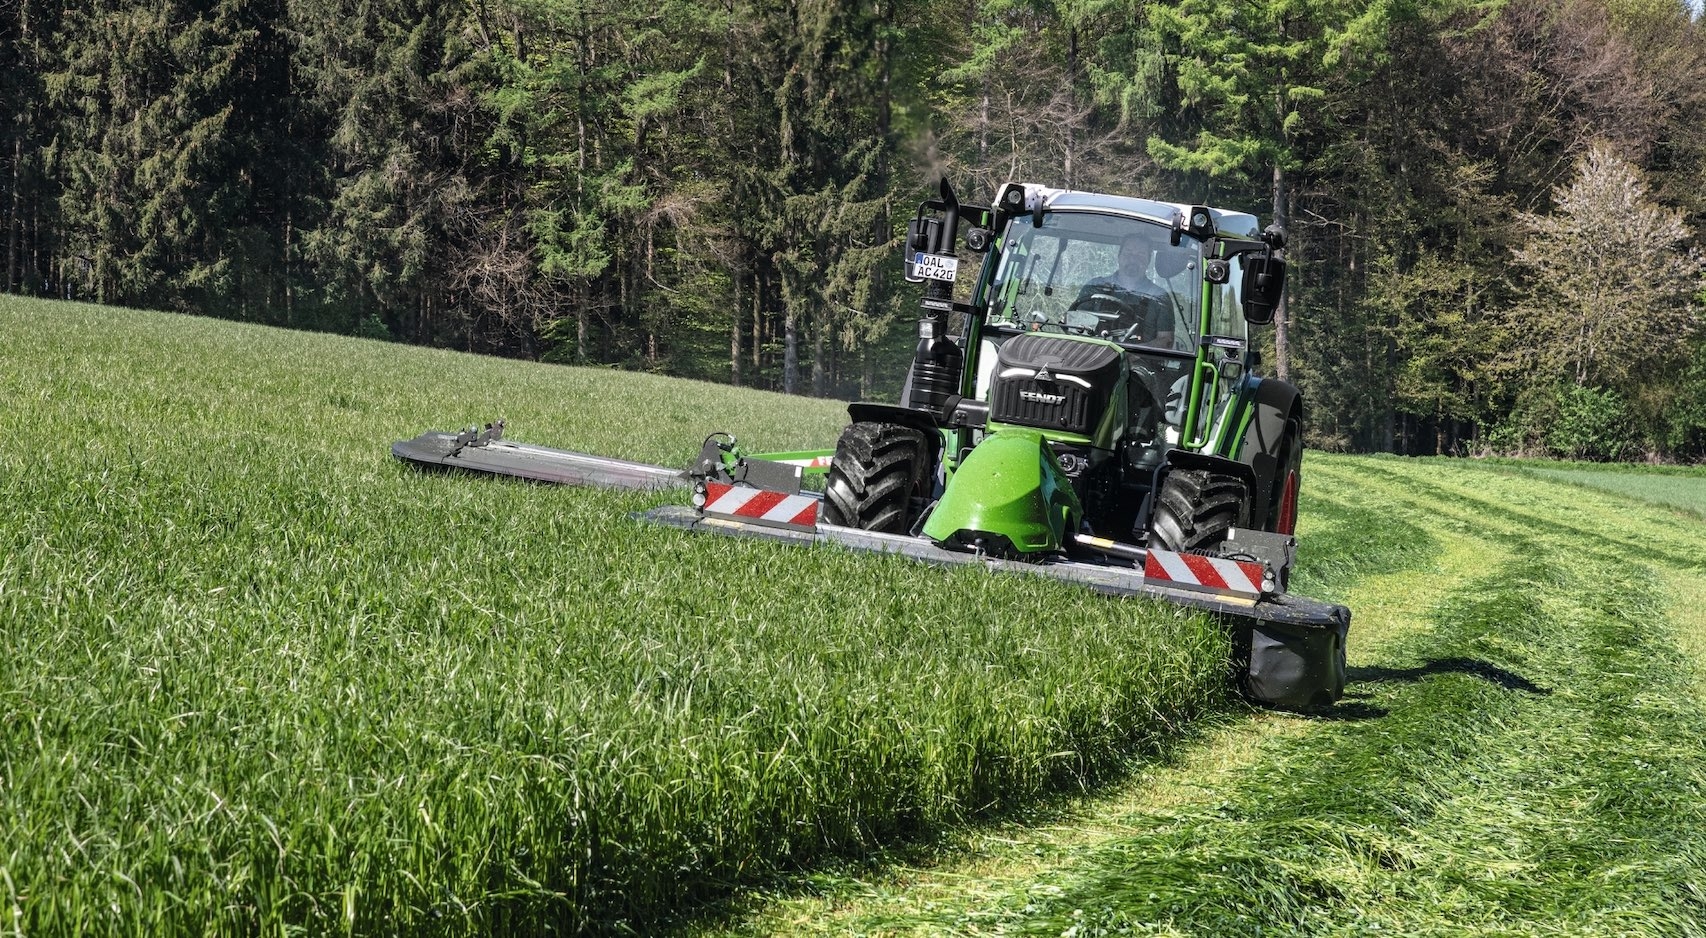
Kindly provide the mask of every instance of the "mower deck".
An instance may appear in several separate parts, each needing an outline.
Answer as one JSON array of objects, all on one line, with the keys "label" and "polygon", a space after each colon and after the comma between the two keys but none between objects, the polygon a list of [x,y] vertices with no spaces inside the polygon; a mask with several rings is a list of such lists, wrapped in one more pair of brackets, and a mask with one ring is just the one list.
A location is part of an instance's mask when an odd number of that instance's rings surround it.
[{"label": "mower deck", "polygon": [[703,514],[687,506],[665,505],[639,515],[644,520],[692,531],[769,539],[797,545],[834,543],[858,550],[901,555],[919,561],[947,565],[977,564],[992,570],[1045,576],[1085,586],[1105,594],[1119,596],[1148,596],[1205,611],[1300,627],[1334,629],[1349,625],[1349,611],[1346,607],[1281,593],[1257,601],[1147,583],[1142,566],[1091,563],[1065,559],[1036,562],[1009,560],[939,547],[922,537],[873,532],[819,522],[815,532],[752,524]]},{"label": "mower deck", "polygon": [[[1311,707],[1336,701],[1344,688],[1344,649],[1351,614],[1346,607],[1282,593],[1254,598],[1168,586],[1146,577],[1143,564],[1112,556],[1101,564],[1061,558],[1029,563],[943,548],[922,537],[873,532],[816,521],[816,493],[765,493],[791,516],[802,512],[793,502],[807,503],[808,523],[771,520],[765,512],[721,513],[715,501],[722,490],[752,493],[755,489],[710,482],[697,492],[712,504],[661,506],[636,516],[645,521],[696,532],[766,539],[797,545],[832,543],[856,550],[895,554],[923,562],[947,565],[980,565],[990,570],[1051,577],[1115,596],[1145,596],[1218,615],[1231,634],[1239,685],[1256,701],[1284,707]],[[419,466],[484,472],[544,482],[654,491],[695,485],[690,474],[660,466],[501,440],[501,422],[480,431],[430,432],[392,444],[393,456]],[[746,469],[764,469],[764,462],[747,463]]]}]

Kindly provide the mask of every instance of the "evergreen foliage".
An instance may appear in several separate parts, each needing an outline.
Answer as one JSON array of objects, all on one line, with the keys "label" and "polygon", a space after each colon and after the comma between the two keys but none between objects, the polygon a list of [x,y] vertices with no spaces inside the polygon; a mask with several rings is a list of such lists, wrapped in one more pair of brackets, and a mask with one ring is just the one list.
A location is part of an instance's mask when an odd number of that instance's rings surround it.
[{"label": "evergreen foliage", "polygon": [[1288,225],[1294,274],[1270,365],[1306,391],[1315,446],[1417,453],[1484,451],[1502,439],[1542,446],[1555,401],[1562,384],[1614,392],[1631,421],[1626,456],[1703,456],[1694,256],[1706,211],[1706,32],[1681,0],[1412,0],[1269,0],[1235,7],[1192,0],[877,2],[495,0],[470,6],[429,0],[98,0],[69,8],[19,0],[0,19],[0,208],[10,292],[101,300],[555,361],[608,364],[816,395],[894,398],[905,362],[917,297],[898,277],[899,229],[944,173],[973,201],[1010,179],[1241,207]]}]

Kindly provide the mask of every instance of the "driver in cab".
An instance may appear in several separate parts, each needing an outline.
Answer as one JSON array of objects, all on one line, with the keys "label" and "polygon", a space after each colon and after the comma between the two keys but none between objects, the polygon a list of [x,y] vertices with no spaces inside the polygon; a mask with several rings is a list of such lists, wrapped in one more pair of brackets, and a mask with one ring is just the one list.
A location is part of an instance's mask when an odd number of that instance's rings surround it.
[{"label": "driver in cab", "polygon": [[1122,238],[1119,247],[1117,269],[1111,274],[1093,279],[1084,285],[1072,308],[1119,315],[1109,332],[1118,339],[1171,348],[1174,344],[1175,319],[1178,313],[1179,300],[1170,286],[1149,273],[1152,262],[1158,267],[1163,263],[1161,252],[1151,248],[1145,235],[1134,233]]}]

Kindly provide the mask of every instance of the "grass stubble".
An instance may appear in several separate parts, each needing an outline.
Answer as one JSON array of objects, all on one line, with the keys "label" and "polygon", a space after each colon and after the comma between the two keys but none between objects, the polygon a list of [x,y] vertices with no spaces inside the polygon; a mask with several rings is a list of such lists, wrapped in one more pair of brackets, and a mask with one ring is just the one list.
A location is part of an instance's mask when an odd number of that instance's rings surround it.
[{"label": "grass stubble", "polygon": [[1706,522],[1706,466],[1638,467],[1639,471],[1623,466],[1595,466],[1591,464],[1570,464],[1560,467],[1527,461],[1505,461],[1513,469],[1546,479],[1574,486],[1611,492],[1639,501],[1668,507]]},{"label": "grass stubble", "polygon": [[0,823],[0,934],[455,934],[653,931],[685,909],[829,854],[854,854],[1121,771],[1204,713],[1225,707],[1222,638],[1207,620],[1143,602],[1112,602],[1044,580],[930,568],[898,559],[692,535],[639,525],[629,514],[668,498],[417,473],[391,460],[390,440],[503,415],[518,438],[634,459],[684,465],[709,430],[729,430],[762,449],[826,445],[845,419],[841,405],[600,370],[555,368],[182,317],[0,299],[0,387],[11,442],[0,455]]}]

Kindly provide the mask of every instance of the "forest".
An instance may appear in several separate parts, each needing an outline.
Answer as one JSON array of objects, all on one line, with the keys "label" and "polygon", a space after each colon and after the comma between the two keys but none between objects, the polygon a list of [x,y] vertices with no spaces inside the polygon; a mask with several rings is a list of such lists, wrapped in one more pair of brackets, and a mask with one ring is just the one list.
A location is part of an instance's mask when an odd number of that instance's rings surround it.
[{"label": "forest", "polygon": [[74,5],[8,0],[0,16],[0,214],[7,292],[181,312],[555,362],[629,368],[824,397],[894,399],[913,343],[919,297],[901,275],[905,223],[943,176],[974,201],[1010,180],[1244,209],[1289,230],[1290,293],[1265,351],[1266,369],[1304,388],[1311,445],[1334,450],[1698,461],[1706,458],[1706,240],[1706,33],[1683,0],[748,0],[90,0]]}]

